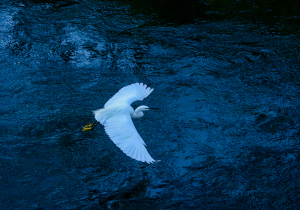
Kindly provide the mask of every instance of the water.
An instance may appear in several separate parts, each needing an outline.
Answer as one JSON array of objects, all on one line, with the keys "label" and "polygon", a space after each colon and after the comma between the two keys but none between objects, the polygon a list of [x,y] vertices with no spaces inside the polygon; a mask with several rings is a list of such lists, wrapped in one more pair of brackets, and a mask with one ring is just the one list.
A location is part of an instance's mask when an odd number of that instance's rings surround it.
[{"label": "water", "polygon": [[[299,193],[299,52],[299,35],[282,35],[264,25],[253,24],[249,21],[226,20],[217,22],[205,21],[186,25],[160,24],[151,16],[131,13],[129,7],[115,2],[102,2],[87,0],[79,3],[60,4],[3,1],[0,5],[0,70],[1,92],[0,115],[0,159],[0,200],[2,209],[126,209],[156,208],[161,209],[259,209],[295,209],[299,204],[297,197]],[[135,126],[147,145],[147,149],[153,158],[162,161],[151,165],[140,163],[126,156],[110,140],[101,125],[91,132],[81,132],[82,127],[93,120],[92,110],[101,108],[110,97],[122,87],[137,82],[143,82],[155,90],[145,101],[133,103],[134,107],[144,104],[150,107],[160,107],[159,111],[147,112],[143,118],[134,120]]]}]

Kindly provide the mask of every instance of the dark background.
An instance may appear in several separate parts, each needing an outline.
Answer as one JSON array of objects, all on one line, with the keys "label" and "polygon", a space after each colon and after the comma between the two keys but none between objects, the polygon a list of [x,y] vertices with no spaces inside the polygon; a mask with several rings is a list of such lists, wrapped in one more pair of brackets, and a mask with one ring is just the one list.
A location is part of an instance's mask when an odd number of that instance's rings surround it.
[{"label": "dark background", "polygon": [[[299,1],[216,1],[172,1],[166,0],[124,1],[105,1],[91,0],[73,1],[43,0],[23,0],[10,1],[2,0],[0,6],[0,209],[259,209],[299,209],[299,171],[300,152],[299,143],[300,132],[299,99]],[[143,118],[134,120],[135,126],[146,143],[151,156],[162,161],[151,165],[130,159],[110,140],[101,125],[91,132],[81,132],[83,126],[94,121],[92,111],[102,107],[109,98],[121,88],[136,82],[142,82],[155,89],[144,101],[133,103],[134,108],[143,104],[152,107],[160,107],[159,111],[147,112]]]}]

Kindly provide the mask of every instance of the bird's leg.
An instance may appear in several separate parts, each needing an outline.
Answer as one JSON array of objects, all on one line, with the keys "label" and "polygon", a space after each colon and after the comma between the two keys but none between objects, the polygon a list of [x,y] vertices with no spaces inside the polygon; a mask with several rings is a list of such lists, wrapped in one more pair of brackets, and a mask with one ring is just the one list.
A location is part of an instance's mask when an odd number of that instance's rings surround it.
[{"label": "bird's leg", "polygon": [[88,125],[84,126],[82,131],[85,131],[94,129],[94,127],[100,122],[96,121],[92,124],[90,122]]},{"label": "bird's leg", "polygon": [[91,127],[91,129],[93,129],[100,123],[97,121],[95,121]]}]

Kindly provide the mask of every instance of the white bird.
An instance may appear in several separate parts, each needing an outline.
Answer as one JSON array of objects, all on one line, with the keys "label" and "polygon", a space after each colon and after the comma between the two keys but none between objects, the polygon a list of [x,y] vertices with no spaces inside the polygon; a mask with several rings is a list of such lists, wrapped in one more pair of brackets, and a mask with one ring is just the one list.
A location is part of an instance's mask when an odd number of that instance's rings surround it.
[{"label": "white bird", "polygon": [[145,143],[138,133],[133,123],[131,118],[139,118],[143,116],[145,111],[158,108],[150,108],[144,105],[140,106],[135,110],[130,106],[133,102],[139,100],[141,101],[149,95],[152,91],[154,90],[141,83],[137,83],[130,85],[126,86],[119,90],[113,97],[108,100],[102,109],[97,110],[93,112],[96,120],[94,124],[90,124],[84,127],[82,131],[91,130],[100,122],[104,127],[106,132],[112,141],[128,156],[136,160],[143,162],[151,163],[155,162],[148,152],[145,147],[146,145]]}]

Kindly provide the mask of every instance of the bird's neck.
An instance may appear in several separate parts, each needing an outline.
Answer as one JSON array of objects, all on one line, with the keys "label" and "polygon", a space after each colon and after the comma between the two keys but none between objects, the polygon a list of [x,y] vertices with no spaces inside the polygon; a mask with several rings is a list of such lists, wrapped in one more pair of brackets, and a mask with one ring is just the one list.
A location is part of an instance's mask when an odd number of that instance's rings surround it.
[{"label": "bird's neck", "polygon": [[135,111],[131,113],[131,118],[139,118],[143,116],[144,116],[144,115],[143,111],[139,110],[139,106]]}]

